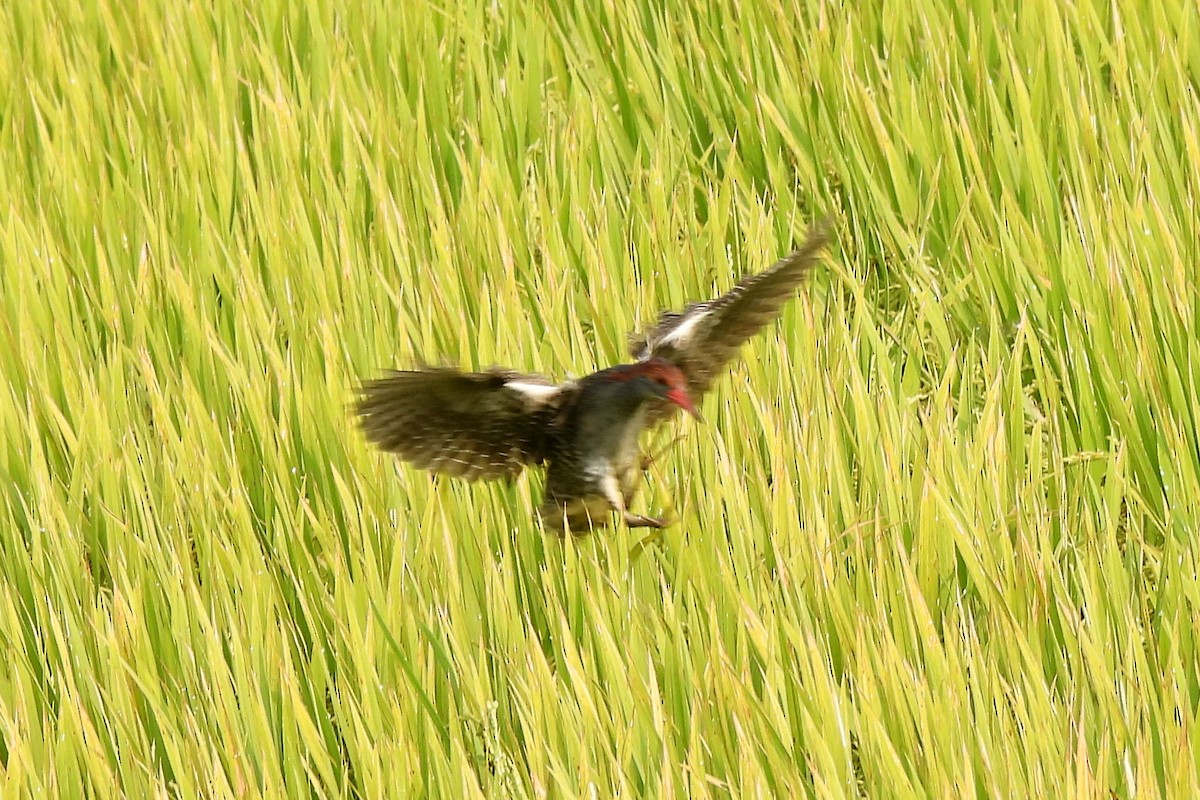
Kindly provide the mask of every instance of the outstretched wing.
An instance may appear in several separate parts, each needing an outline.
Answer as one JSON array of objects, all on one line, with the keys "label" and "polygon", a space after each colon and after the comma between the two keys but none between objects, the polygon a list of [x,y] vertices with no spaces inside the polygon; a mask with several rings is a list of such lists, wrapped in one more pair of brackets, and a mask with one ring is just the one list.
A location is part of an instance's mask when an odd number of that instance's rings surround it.
[{"label": "outstretched wing", "polygon": [[575,393],[574,384],[554,385],[543,377],[500,370],[478,373],[466,373],[444,368],[402,371],[362,384],[357,409],[362,428],[370,441],[417,467],[467,479],[513,477],[525,466],[544,462],[551,443],[553,422],[563,402]]},{"label": "outstretched wing", "polygon": [[[737,354],[740,346],[778,316],[784,304],[793,297],[830,239],[830,225],[825,219],[811,227],[802,246],[764,271],[745,277],[728,292],[710,301],[690,304],[681,312],[664,312],[656,325],[631,341],[631,353],[636,359],[664,358],[677,365],[687,380],[689,394],[697,401]],[[665,418],[672,413],[673,407],[663,404],[651,412],[654,418]]]}]

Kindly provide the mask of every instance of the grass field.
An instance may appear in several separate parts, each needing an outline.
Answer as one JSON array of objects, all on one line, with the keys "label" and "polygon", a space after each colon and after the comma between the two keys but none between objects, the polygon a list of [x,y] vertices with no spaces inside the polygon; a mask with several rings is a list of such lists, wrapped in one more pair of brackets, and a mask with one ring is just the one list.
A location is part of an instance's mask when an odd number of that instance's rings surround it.
[{"label": "grass field", "polygon": [[[0,4],[0,797],[606,797],[1145,798],[1194,796],[1200,783],[1200,590],[1196,538],[1200,517],[1200,13],[1188,0],[816,3],[708,0],[669,15],[647,0],[554,3],[37,1]],[[709,296],[788,251],[814,217],[833,214],[838,240],[811,285],[702,404],[707,423],[681,422],[646,442],[663,453],[639,507],[681,519],[646,549],[624,528],[563,542],[538,528],[539,475],[505,486],[435,481],[369,449],[350,418],[358,379],[423,360],[579,375],[622,360],[626,335],[664,309]]]}]

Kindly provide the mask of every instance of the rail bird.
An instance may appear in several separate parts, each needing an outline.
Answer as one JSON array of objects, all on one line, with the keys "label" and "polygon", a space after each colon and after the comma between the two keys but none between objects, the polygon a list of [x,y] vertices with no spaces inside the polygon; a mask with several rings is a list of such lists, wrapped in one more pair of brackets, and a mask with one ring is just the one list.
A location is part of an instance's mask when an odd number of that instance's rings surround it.
[{"label": "rail bird", "polygon": [[638,444],[641,433],[683,411],[699,417],[695,403],[727,368],[745,342],[777,318],[817,262],[831,235],[828,222],[813,225],[801,246],[764,271],[749,275],[716,299],[690,304],[681,312],[664,312],[653,327],[630,339],[633,362],[602,369],[580,379],[555,383],[545,377],[498,368],[476,374],[443,367],[396,371],[361,385],[356,410],[367,440],[417,467],[467,480],[513,478],[527,466],[546,465],[546,481],[540,515],[548,530],[582,533],[611,521],[613,511],[629,527],[664,527],[665,521],[629,511],[645,463]]}]

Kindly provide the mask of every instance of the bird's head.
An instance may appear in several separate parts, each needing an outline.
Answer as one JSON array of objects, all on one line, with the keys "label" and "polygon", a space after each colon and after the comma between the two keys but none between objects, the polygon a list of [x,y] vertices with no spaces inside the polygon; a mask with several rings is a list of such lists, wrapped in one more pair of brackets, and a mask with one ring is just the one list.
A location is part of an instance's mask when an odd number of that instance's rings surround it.
[{"label": "bird's head", "polygon": [[701,418],[688,392],[686,379],[681,370],[674,364],[662,358],[652,358],[645,361],[625,366],[617,378],[625,380],[648,399],[652,398],[663,399],[699,419]]}]

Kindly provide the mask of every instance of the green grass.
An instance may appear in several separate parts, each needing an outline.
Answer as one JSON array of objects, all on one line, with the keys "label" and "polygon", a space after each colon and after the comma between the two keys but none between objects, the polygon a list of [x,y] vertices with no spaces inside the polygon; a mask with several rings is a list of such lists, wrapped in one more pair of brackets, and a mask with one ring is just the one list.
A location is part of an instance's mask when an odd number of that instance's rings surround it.
[{"label": "green grass", "polygon": [[[1200,783],[1200,593],[1196,539],[1200,518],[1200,11],[1186,0],[830,3],[709,2],[666,16],[647,0],[564,3],[195,3],[0,3],[0,797],[259,797],[1190,797]],[[682,423],[647,442],[657,448],[682,432],[639,505],[654,514],[675,503],[682,521],[636,556],[637,535],[621,528],[573,542],[544,536],[532,513],[541,489],[536,473],[510,486],[437,482],[367,448],[349,416],[357,379],[420,359],[578,375],[622,360],[626,334],[664,309],[707,296],[783,254],[815,216],[833,213],[839,241],[812,284],[702,404],[707,424]]]}]

